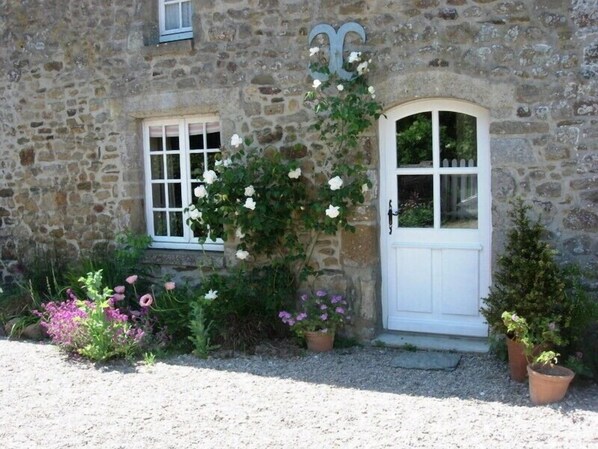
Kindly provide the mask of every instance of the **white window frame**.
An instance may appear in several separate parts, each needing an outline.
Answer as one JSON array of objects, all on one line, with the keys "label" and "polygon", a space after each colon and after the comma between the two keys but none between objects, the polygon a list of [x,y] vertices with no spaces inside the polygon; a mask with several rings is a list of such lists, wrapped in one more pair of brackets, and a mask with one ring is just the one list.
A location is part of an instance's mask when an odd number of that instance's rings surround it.
[{"label": "white window frame", "polygon": [[[177,118],[147,119],[143,121],[143,142],[145,181],[145,210],[147,229],[148,234],[152,237],[151,248],[201,250],[214,251],[223,251],[223,240],[219,238],[214,240],[209,240],[201,246],[186,222],[189,215],[184,211],[193,201],[192,183],[198,183],[197,179],[191,172],[190,154],[203,154],[204,166],[208,169],[215,168],[208,165],[208,154],[220,154],[220,148],[208,148],[206,127],[208,123],[220,122],[220,117],[213,115],[204,115],[202,116],[186,116]],[[168,192],[165,192],[165,207],[154,207],[152,184],[168,184],[167,169],[164,165],[164,179],[152,179],[151,162],[151,155],[157,156],[161,154],[166,155],[179,155],[182,207],[169,207]],[[183,212],[183,236],[173,236],[155,235],[153,211],[162,211],[167,213],[167,224],[168,228],[168,212]],[[163,140],[165,135],[165,127],[178,125],[179,139],[179,150],[166,150],[165,142],[161,152],[150,152],[150,127],[162,127]],[[203,125],[203,135],[204,143],[202,149],[189,149],[189,127],[190,123]]]},{"label": "white window frame", "polygon": [[[159,18],[160,42],[166,42],[193,38],[193,31],[192,26],[186,27],[182,27],[182,12],[181,3],[189,3],[192,9],[192,1],[188,0],[159,0]],[[174,4],[178,5],[179,15],[179,21],[180,27],[176,29],[166,30],[166,6]],[[193,12],[191,8],[191,15],[190,20],[191,22]]]}]

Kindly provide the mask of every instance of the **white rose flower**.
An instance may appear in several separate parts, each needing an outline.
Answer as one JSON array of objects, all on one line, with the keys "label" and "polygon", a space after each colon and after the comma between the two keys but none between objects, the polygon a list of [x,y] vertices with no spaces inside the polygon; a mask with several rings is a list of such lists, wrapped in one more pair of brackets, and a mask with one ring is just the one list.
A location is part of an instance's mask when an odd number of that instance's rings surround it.
[{"label": "white rose flower", "polygon": [[342,187],[343,183],[343,179],[338,176],[335,176],[335,177],[329,180],[328,183],[330,187],[331,190],[338,190]]},{"label": "white rose flower", "polygon": [[189,208],[189,217],[193,220],[201,220],[202,216],[202,212],[198,210],[197,209],[194,205],[191,205]]},{"label": "white rose flower", "polygon": [[251,185],[247,187],[246,187],[244,191],[245,196],[250,197],[254,195],[255,194],[255,190],[253,186]]},{"label": "white rose flower", "polygon": [[218,296],[218,291],[210,289],[204,296],[205,299],[210,301],[215,300]]},{"label": "white rose flower", "polygon": [[358,74],[361,75],[367,72],[368,68],[368,62],[364,61],[365,62],[362,62],[358,65],[356,71],[357,69]]},{"label": "white rose flower", "polygon": [[222,160],[222,163],[224,167],[228,167],[232,164],[232,160],[229,158]]},{"label": "white rose flower", "polygon": [[247,198],[244,204],[244,207],[249,209],[251,210],[255,210],[256,204],[257,203],[253,200],[254,199],[250,197],[248,198]]},{"label": "white rose flower", "polygon": [[368,88],[368,92],[371,94],[374,94],[375,92],[375,88],[373,86],[369,86]]},{"label": "white rose flower", "polygon": [[243,143],[243,139],[237,134],[233,134],[233,135],[231,138],[231,146],[235,147],[236,148],[242,144]]},{"label": "white rose flower", "polygon": [[313,47],[309,49],[310,54],[310,58],[311,57],[315,55],[319,52],[320,48],[318,47]]},{"label": "white rose flower", "polygon": [[375,99],[376,97],[375,93],[374,95],[373,93],[371,96],[372,99]]},{"label": "white rose flower", "polygon": [[353,51],[355,52],[351,52],[348,58],[348,62],[351,63],[355,62],[359,60],[361,56],[361,52],[357,52]]},{"label": "white rose flower", "polygon": [[316,89],[322,84],[320,80],[316,79],[313,81],[313,85],[312,85],[314,89]]},{"label": "white rose flower", "polygon": [[340,212],[340,207],[338,206],[329,205],[325,212],[326,215],[331,218],[335,218],[339,216]]},{"label": "white rose flower", "polygon": [[200,185],[194,189],[194,195],[198,198],[203,198],[207,196],[208,194],[206,189],[204,185]]},{"label": "white rose flower", "polygon": [[300,167],[297,168],[289,171],[288,176],[289,178],[293,179],[297,179],[301,176],[302,172]]},{"label": "white rose flower", "polygon": [[238,250],[236,253],[236,257],[241,260],[246,260],[249,256],[249,252],[248,252],[244,250]]},{"label": "white rose flower", "polygon": [[369,191],[369,188],[367,183],[363,183],[365,184],[362,184],[361,190],[363,194],[364,194]]},{"label": "white rose flower", "polygon": [[214,183],[217,179],[218,178],[216,173],[212,170],[208,170],[203,173],[203,180],[206,184],[210,185]]},{"label": "white rose flower", "polygon": [[344,88],[343,84],[339,84],[335,87],[337,87],[337,89],[339,92],[344,90]]},{"label": "white rose flower", "polygon": [[237,228],[235,232],[235,234],[236,238],[241,239],[243,239],[245,237],[245,233],[243,233],[241,228]]}]

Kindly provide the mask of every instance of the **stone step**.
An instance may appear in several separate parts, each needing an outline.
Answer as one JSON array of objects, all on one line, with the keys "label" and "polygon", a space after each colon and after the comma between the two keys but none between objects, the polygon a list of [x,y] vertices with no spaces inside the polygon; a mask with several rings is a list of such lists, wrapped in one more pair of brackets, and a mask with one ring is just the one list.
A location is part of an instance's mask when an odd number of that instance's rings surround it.
[{"label": "stone step", "polygon": [[384,331],[372,340],[372,345],[382,345],[390,347],[396,347],[413,346],[418,349],[465,352],[482,353],[488,352],[489,348],[488,338],[451,336],[445,335],[412,333],[388,331]]}]

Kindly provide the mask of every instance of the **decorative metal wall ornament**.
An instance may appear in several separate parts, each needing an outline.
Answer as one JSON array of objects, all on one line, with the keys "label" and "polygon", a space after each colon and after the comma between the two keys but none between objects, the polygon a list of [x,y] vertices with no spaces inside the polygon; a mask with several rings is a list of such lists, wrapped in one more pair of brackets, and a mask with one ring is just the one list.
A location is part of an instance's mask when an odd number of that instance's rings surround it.
[{"label": "decorative metal wall ornament", "polygon": [[[346,35],[351,31],[359,35],[364,43],[366,39],[365,30],[361,25],[355,22],[350,22],[342,25],[337,32],[330,24],[320,24],[315,26],[308,35],[308,44],[309,46],[317,35],[324,34],[328,36],[330,48],[330,58],[328,67],[331,74],[336,73],[342,79],[347,80],[352,78],[353,74],[343,69],[343,48]],[[311,71],[312,78],[324,81],[328,79],[328,75],[320,72]]]}]

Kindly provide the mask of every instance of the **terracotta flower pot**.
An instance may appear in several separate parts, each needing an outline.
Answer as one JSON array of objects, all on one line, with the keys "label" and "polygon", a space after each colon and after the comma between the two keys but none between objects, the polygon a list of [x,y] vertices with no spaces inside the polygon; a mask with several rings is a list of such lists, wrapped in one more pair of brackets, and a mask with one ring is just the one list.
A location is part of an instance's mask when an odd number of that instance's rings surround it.
[{"label": "terracotta flower pot", "polygon": [[527,370],[529,377],[529,384],[530,398],[533,404],[538,405],[548,404],[562,400],[566,394],[570,383],[574,377],[574,372],[567,368],[561,366],[551,365],[528,365]]},{"label": "terracotta flower pot", "polygon": [[304,334],[306,341],[308,349],[313,352],[326,352],[332,350],[335,336],[334,332],[323,332],[313,331],[315,332],[306,331]]},{"label": "terracotta flower pot", "polygon": [[527,370],[526,370],[528,363],[524,351],[524,347],[522,343],[507,337],[507,344],[510,376],[512,380],[519,382],[524,382],[527,376]]}]

